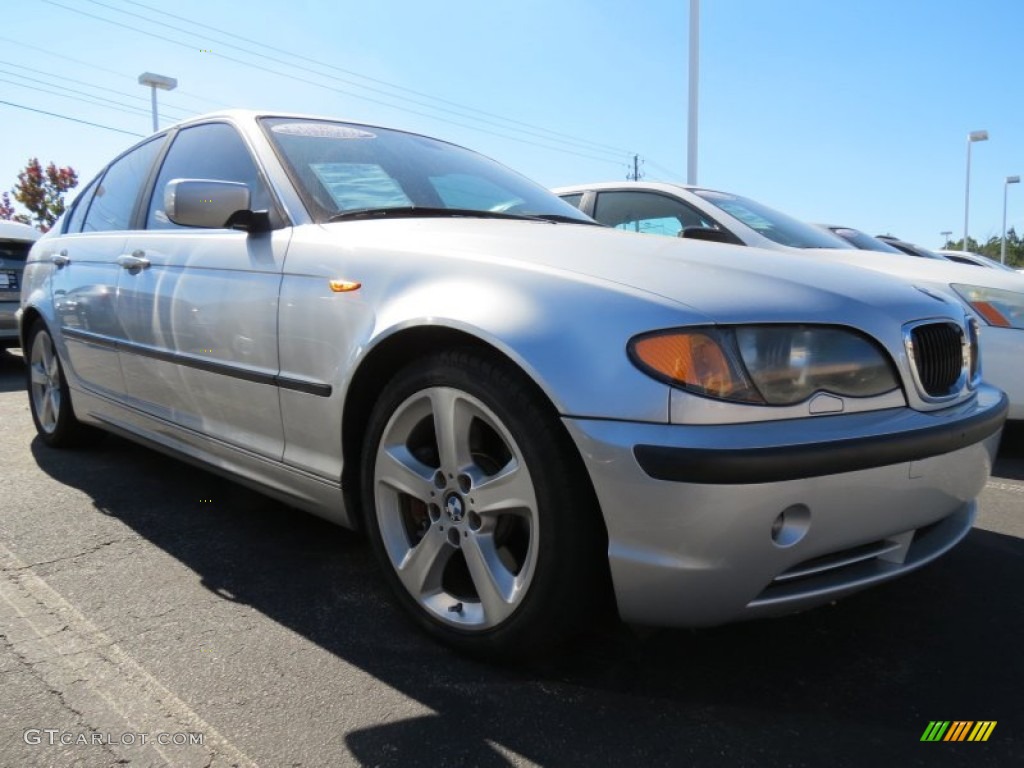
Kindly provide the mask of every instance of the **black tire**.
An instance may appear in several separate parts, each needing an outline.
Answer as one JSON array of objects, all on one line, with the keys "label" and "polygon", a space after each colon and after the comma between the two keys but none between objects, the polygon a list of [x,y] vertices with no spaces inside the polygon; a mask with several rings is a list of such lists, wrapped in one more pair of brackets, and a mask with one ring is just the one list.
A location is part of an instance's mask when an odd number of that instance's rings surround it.
[{"label": "black tire", "polygon": [[23,352],[26,365],[26,387],[28,392],[30,411],[39,436],[48,446],[59,449],[84,447],[92,444],[104,434],[100,431],[82,424],[75,416],[63,366],[49,330],[41,319],[37,319],[30,327]]},{"label": "black tire", "polygon": [[[385,386],[371,412],[362,452],[361,491],[366,528],[375,553],[399,603],[426,633],[463,653],[494,661],[518,661],[550,652],[587,627],[608,596],[606,536],[594,493],[575,447],[551,407],[518,369],[473,350],[442,352],[408,365]],[[443,413],[448,397],[452,398],[453,440],[438,440],[434,412]],[[465,437],[462,463],[444,466],[442,442],[455,446],[448,456],[459,454],[460,434]],[[418,583],[421,575],[425,586],[417,591],[406,582]],[[513,595],[506,601],[496,601],[495,595]],[[412,567],[417,558],[430,568]],[[401,575],[396,560],[408,565]],[[405,464],[390,464],[398,455]]]}]

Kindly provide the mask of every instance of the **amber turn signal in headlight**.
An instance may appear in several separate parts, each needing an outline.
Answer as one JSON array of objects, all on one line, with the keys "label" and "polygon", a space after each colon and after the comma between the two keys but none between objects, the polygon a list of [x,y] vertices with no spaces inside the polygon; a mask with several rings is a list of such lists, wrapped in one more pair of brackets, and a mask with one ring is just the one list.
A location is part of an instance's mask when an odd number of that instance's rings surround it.
[{"label": "amber turn signal in headlight", "polygon": [[951,286],[970,306],[979,315],[991,326],[1024,329],[1024,293],[1009,290],[962,284],[952,284]]},{"label": "amber turn signal in headlight", "polygon": [[649,373],[677,386],[681,384],[687,389],[721,399],[758,403],[764,402],[753,388],[735,354],[734,345],[729,339],[722,341],[720,331],[711,328],[661,333],[638,337],[631,342],[630,351],[635,362]]}]

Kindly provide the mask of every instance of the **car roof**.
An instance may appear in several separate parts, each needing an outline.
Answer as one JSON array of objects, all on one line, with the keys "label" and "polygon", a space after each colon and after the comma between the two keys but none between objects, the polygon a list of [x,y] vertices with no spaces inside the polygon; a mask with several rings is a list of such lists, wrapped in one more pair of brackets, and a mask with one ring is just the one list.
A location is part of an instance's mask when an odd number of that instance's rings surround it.
[{"label": "car roof", "polygon": [[640,181],[625,180],[609,182],[598,182],[587,184],[575,184],[552,188],[552,192],[557,195],[590,190],[598,191],[612,189],[661,189],[665,191],[672,191],[680,189],[691,192],[702,191],[715,192],[732,195],[736,194],[718,190],[702,185],[694,185],[661,181]]},{"label": "car roof", "polygon": [[40,231],[30,226],[18,222],[8,221],[0,221],[0,239],[14,240],[33,241],[38,239],[43,235]]}]

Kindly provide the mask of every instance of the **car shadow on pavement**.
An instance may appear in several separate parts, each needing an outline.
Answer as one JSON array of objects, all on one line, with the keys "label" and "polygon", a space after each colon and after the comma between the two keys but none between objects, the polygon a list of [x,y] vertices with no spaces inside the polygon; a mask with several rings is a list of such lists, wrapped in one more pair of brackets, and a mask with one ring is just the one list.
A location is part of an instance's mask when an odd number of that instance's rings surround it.
[{"label": "car shadow on pavement", "polygon": [[[527,667],[488,666],[463,659],[425,639],[391,604],[368,549],[359,536],[269,500],[222,479],[111,436],[90,452],[53,451],[36,438],[30,447],[39,466],[54,479],[89,495],[97,514],[113,516],[196,573],[213,593],[249,606],[431,709],[432,714],[347,732],[344,743],[361,764],[387,766],[504,766],[527,761],[542,765],[923,765],[963,765],[969,748],[971,766],[1023,764],[1020,692],[1024,673],[1020,643],[1024,633],[1024,539],[976,529],[944,559],[901,580],[806,614],[697,631],[660,630],[639,637],[624,630],[595,632],[566,657]],[[919,742],[930,720],[986,719],[999,721],[989,743],[948,745]]]},{"label": "car shadow on pavement", "polygon": [[1024,422],[1015,422],[1007,424],[1004,428],[999,451],[992,473],[994,477],[1019,480],[1024,480]]},{"label": "car shadow on pavement", "polygon": [[24,361],[19,351],[0,350],[0,392],[15,392],[26,388]]}]

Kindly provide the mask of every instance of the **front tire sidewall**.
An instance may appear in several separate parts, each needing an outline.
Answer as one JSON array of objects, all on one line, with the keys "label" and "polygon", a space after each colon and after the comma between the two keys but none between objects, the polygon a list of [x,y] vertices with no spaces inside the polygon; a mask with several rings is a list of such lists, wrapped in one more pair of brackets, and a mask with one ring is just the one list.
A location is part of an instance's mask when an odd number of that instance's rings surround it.
[{"label": "front tire sidewall", "polygon": [[[366,528],[385,577],[403,608],[428,634],[464,653],[493,660],[516,660],[538,654],[560,643],[581,625],[583,611],[592,604],[585,591],[595,592],[602,580],[591,577],[596,547],[592,521],[575,522],[592,513],[589,494],[575,491],[581,485],[567,449],[575,450],[557,419],[519,372],[471,352],[441,354],[404,369],[386,386],[371,413],[362,457],[361,492]],[[400,580],[385,549],[376,510],[374,466],[377,451],[390,418],[403,402],[417,393],[433,387],[448,387],[463,391],[484,403],[511,434],[529,471],[537,500],[537,558],[530,584],[513,613],[501,623],[488,629],[468,630],[439,621],[410,594]]]}]

